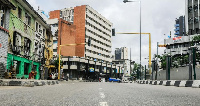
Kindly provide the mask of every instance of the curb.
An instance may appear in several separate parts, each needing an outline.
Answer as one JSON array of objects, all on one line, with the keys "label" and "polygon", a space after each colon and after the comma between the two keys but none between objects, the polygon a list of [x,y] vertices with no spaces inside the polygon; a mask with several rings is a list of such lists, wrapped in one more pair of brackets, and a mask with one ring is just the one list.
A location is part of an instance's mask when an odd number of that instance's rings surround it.
[{"label": "curb", "polygon": [[21,86],[30,87],[39,86],[50,85],[54,85],[59,84],[59,81],[53,80],[32,80],[22,79],[24,80],[19,79],[13,80],[15,79],[2,79],[4,80],[0,80],[0,86]]},{"label": "curb", "polygon": [[200,80],[166,80],[162,81],[161,79],[161,81],[153,80],[154,81],[150,80],[136,80],[135,82],[139,84],[143,84],[158,85],[169,86],[184,87],[185,87],[200,88]]}]

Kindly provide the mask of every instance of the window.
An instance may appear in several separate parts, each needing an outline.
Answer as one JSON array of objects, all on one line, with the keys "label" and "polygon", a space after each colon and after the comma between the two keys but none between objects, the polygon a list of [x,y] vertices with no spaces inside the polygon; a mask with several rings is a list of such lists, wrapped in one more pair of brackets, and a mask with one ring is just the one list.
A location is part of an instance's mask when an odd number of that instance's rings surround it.
[{"label": "window", "polygon": [[15,61],[13,62],[18,64],[15,64],[16,66],[15,65],[16,69],[16,74],[20,74],[20,71],[19,73],[21,62],[19,61]]},{"label": "window", "polygon": [[45,36],[45,29],[43,29],[43,36]]},{"label": "window", "polygon": [[4,14],[5,16],[5,11],[3,7],[1,8],[0,6],[0,26],[4,27],[4,16],[5,18]]},{"label": "window", "polygon": [[73,60],[71,65],[77,65],[77,62],[74,61]]},{"label": "window", "polygon": [[26,12],[25,16],[25,20],[26,24],[28,24],[30,27],[31,23],[31,18]]},{"label": "window", "polygon": [[28,73],[30,65],[29,63],[24,63],[24,75],[28,75]]},{"label": "window", "polygon": [[36,31],[38,31],[38,23],[36,21]]},{"label": "window", "polygon": [[19,6],[18,9],[18,18],[20,18],[21,20],[22,14],[22,10]]},{"label": "window", "polygon": [[57,49],[53,49],[53,52],[57,52]]}]

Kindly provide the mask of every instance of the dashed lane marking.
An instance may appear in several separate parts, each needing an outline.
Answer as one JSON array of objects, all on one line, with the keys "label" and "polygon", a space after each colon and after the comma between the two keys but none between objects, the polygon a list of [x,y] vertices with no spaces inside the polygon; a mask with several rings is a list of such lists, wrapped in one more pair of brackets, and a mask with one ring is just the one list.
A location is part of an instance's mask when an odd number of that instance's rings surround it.
[{"label": "dashed lane marking", "polygon": [[100,96],[102,99],[106,97],[105,96],[103,92],[99,92]]},{"label": "dashed lane marking", "polygon": [[108,106],[107,102],[99,102],[100,106]]}]

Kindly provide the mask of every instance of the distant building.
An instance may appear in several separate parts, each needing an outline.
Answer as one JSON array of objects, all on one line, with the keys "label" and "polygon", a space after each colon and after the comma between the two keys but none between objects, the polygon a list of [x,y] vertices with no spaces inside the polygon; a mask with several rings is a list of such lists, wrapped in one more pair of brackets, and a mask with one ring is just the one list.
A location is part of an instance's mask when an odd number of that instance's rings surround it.
[{"label": "distant building", "polygon": [[188,35],[200,34],[200,29],[199,31],[200,27],[200,22],[198,21],[200,21],[199,17],[200,19],[200,14],[199,7],[200,9],[200,4],[199,0],[186,0],[186,21],[188,28]]},{"label": "distant building", "polygon": [[[72,46],[66,47],[62,47],[61,52],[62,58],[64,62],[63,69],[64,73],[69,75],[69,78],[75,78],[82,77],[86,78],[90,76],[90,78],[93,77],[97,76],[101,73],[109,73],[110,71],[112,59],[111,61],[111,35],[112,23],[88,5],[81,5],[83,6],[79,6],[52,11],[50,13],[50,17],[48,23],[54,26],[57,30],[58,37],[54,37],[54,55],[56,56],[58,53],[58,49],[59,45],[72,44],[77,43],[75,44],[82,43],[87,43],[84,45]],[[94,68],[95,72],[90,72],[89,69],[91,69]]]},{"label": "distant building", "polygon": [[166,44],[165,54],[171,54],[172,56],[177,55],[181,55],[188,54],[189,42],[189,38],[191,38],[187,35],[186,35],[185,31],[186,33],[185,22],[185,18],[184,16],[180,16],[179,18],[175,20],[175,30],[174,28],[175,33],[173,34],[175,34],[174,38],[169,38],[164,40],[165,46]]},{"label": "distant building", "polygon": [[115,60],[128,59],[128,48],[124,47],[120,47],[122,48],[116,48],[115,51]]},{"label": "distant building", "polygon": [[117,76],[123,77],[121,76],[130,76],[131,72],[130,74],[130,60],[128,58],[128,48],[124,47],[120,47],[122,48],[116,48],[115,51],[115,55],[113,57],[113,61],[112,59],[113,64],[115,64],[117,69],[117,73],[119,73],[121,74]]},{"label": "distant building", "polygon": [[175,20],[175,29],[174,29],[176,37],[177,36],[187,36],[185,32],[186,32],[185,27],[185,16],[180,16],[179,18]]}]

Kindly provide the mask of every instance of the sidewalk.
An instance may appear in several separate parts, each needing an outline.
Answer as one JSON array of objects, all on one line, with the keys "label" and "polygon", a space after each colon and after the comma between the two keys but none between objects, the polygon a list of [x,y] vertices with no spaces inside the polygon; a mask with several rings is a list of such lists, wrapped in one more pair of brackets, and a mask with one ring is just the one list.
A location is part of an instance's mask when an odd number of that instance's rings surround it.
[{"label": "sidewalk", "polygon": [[28,79],[0,79],[0,86],[22,86],[31,87],[38,86],[49,85],[53,85],[58,84],[60,83],[56,80],[42,80]]},{"label": "sidewalk", "polygon": [[184,87],[189,87],[196,88],[200,88],[200,80],[159,80],[161,81],[153,80],[136,80],[135,82],[139,83],[140,84],[144,84],[159,85],[169,86]]}]

